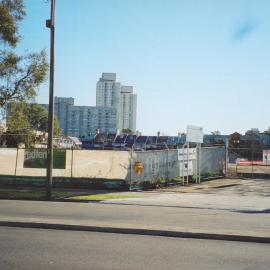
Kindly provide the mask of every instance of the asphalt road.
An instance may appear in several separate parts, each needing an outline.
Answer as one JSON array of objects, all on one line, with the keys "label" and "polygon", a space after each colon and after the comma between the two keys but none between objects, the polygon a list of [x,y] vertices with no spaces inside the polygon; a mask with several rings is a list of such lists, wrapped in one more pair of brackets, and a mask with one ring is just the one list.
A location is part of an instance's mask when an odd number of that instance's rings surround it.
[{"label": "asphalt road", "polygon": [[248,213],[241,213],[233,211],[209,210],[205,209],[155,206],[125,205],[86,203],[44,202],[24,201],[15,201],[1,200],[0,205],[0,220],[35,222],[56,223],[114,227],[159,229],[170,230],[209,232],[215,233],[253,235],[270,237],[270,222],[269,213],[254,212]]},{"label": "asphalt road", "polygon": [[267,244],[261,244],[205,240],[195,240],[174,238],[128,235],[106,233],[78,232],[50,230],[17,228],[0,227],[0,269],[7,270],[55,269],[59,270],[64,269],[138,269],[156,270],[160,269],[164,270],[175,269],[187,270],[198,269],[213,269],[217,270],[242,269],[263,269],[268,270],[270,263],[270,246]]}]

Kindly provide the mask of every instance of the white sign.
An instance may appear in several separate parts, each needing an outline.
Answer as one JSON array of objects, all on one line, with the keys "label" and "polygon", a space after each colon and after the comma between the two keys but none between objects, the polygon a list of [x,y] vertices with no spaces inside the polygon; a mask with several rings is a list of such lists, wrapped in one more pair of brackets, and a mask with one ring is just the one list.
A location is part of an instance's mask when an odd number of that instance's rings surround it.
[{"label": "white sign", "polygon": [[194,126],[187,126],[187,131],[186,142],[201,143],[203,143],[203,129],[202,127]]},{"label": "white sign", "polygon": [[182,149],[178,149],[178,159],[179,161],[186,160],[196,160],[197,158],[197,153],[196,148],[188,148],[190,149],[184,148],[184,150]]},{"label": "white sign", "polygon": [[187,161],[189,162],[179,162],[179,175],[180,177],[189,175],[193,175],[193,168],[192,161]]},{"label": "white sign", "polygon": [[270,150],[263,150],[263,164],[265,164],[270,165]]}]

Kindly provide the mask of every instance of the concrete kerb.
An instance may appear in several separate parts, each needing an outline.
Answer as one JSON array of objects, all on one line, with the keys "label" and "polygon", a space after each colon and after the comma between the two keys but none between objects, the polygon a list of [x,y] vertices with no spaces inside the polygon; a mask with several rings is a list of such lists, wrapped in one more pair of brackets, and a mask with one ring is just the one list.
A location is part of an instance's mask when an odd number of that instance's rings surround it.
[{"label": "concrete kerb", "polygon": [[97,232],[106,233],[129,234],[137,235],[156,236],[166,237],[199,239],[212,240],[233,241],[244,242],[263,243],[270,244],[270,237],[263,237],[251,236],[227,234],[202,233],[196,232],[189,232],[166,230],[140,229],[136,228],[122,228],[112,227],[90,226],[81,225],[63,224],[52,224],[48,223],[28,222],[6,221],[0,221],[0,226],[5,227],[31,228],[42,229],[61,230],[80,231]]},{"label": "concrete kerb", "polygon": [[41,199],[17,198],[1,198],[0,196],[0,202],[1,200],[16,201],[29,201],[38,202],[36,201],[45,202],[57,202],[74,203],[102,203],[103,200],[93,200],[89,199],[85,200],[85,199],[76,200],[67,198],[61,199],[53,199],[55,198],[49,199]]}]

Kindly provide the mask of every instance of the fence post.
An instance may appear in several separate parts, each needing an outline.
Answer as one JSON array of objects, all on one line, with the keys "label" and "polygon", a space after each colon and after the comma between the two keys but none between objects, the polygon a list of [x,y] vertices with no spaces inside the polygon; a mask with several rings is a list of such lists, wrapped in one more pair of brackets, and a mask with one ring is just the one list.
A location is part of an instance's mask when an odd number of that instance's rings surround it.
[{"label": "fence post", "polygon": [[166,166],[167,165],[166,179],[169,180],[169,148],[167,144],[165,142],[164,145],[165,145],[167,152],[166,164],[167,162]]},{"label": "fence post", "polygon": [[197,143],[196,146],[196,184],[199,184],[200,182],[200,143]]},{"label": "fence post", "polygon": [[185,147],[186,143],[184,143],[182,147],[182,177],[183,181],[182,179],[182,184],[185,185],[185,181],[184,172],[185,164],[184,157]]},{"label": "fence post", "polygon": [[199,154],[198,158],[199,164],[198,169],[199,173],[198,182],[200,185],[201,181],[201,152],[202,154],[201,147],[201,143],[199,143]]},{"label": "fence post", "polygon": [[[18,156],[18,145],[17,147],[16,155],[15,168],[15,177],[17,174],[17,170]],[[25,150],[25,149],[24,148],[24,150]]]},{"label": "fence post", "polygon": [[169,150],[167,147],[167,180],[169,180]]},{"label": "fence post", "polygon": [[228,177],[228,172],[229,156],[229,141],[230,140],[226,139],[225,146],[225,177]]},{"label": "fence post", "polygon": [[133,152],[133,145],[132,145],[130,153],[130,172],[129,187],[129,191],[131,191],[132,176],[132,166]]},{"label": "fence post", "polygon": [[74,151],[73,146],[71,150],[72,150],[71,164],[71,178],[73,178],[73,149]]},{"label": "fence post", "polygon": [[196,172],[195,179],[195,183],[198,184],[198,142],[196,145]]},{"label": "fence post", "polygon": [[251,159],[253,160],[251,160],[252,168],[252,178],[254,178],[254,170],[253,166],[254,160],[254,146],[252,141],[252,147],[251,152],[252,150],[252,154],[251,157],[252,155]]}]

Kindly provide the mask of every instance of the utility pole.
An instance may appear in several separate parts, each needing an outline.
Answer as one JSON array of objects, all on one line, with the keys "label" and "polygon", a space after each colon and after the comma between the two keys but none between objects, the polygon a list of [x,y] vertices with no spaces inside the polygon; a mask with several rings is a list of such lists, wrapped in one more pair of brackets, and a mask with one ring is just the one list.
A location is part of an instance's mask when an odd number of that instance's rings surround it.
[{"label": "utility pole", "polygon": [[53,143],[54,121],[54,74],[55,46],[55,0],[51,0],[51,15],[50,19],[46,21],[46,27],[50,29],[50,66],[49,99],[49,103],[48,126],[48,133],[47,156],[47,177],[46,192],[46,196],[49,200],[51,197],[52,187],[53,175],[52,177],[53,165]]}]

